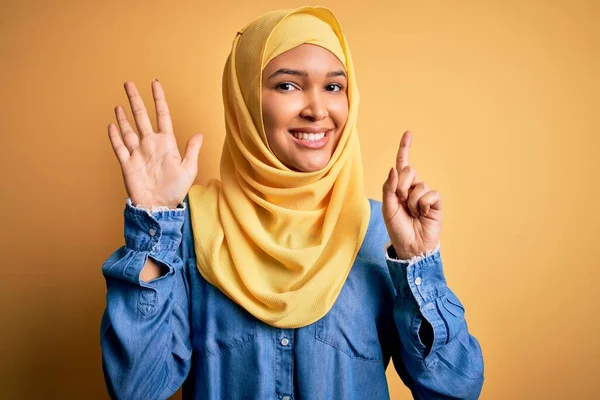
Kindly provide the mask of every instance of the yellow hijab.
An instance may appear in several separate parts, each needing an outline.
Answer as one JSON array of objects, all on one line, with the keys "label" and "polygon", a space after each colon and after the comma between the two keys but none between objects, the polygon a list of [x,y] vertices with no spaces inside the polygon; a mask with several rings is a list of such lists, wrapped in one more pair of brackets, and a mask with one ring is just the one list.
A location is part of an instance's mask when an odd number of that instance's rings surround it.
[{"label": "yellow hijab", "polygon": [[[237,34],[225,66],[223,81],[226,134],[221,160],[221,182],[212,179],[207,186],[194,185],[188,193],[198,270],[205,279],[257,318],[273,326],[284,328],[295,328],[308,325],[322,318],[332,307],[349,273],[366,233],[371,209],[363,191],[363,171],[356,124],[359,97],[349,47],[339,25],[331,10],[321,7],[302,7],[294,10],[281,10],[268,13],[248,25]],[[334,154],[325,168],[316,172],[296,172],[283,165],[269,148],[262,120],[262,70],[272,58],[303,43],[315,44],[330,50],[345,65],[348,81],[349,116]]]}]

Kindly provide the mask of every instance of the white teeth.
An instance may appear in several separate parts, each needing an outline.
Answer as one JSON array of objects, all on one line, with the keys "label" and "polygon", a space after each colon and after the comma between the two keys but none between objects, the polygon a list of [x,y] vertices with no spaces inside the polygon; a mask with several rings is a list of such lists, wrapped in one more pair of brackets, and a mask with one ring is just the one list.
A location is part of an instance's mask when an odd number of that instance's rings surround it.
[{"label": "white teeth", "polygon": [[316,133],[296,132],[291,132],[293,136],[300,140],[315,141],[322,139],[325,135],[325,133],[326,132],[314,134]]}]

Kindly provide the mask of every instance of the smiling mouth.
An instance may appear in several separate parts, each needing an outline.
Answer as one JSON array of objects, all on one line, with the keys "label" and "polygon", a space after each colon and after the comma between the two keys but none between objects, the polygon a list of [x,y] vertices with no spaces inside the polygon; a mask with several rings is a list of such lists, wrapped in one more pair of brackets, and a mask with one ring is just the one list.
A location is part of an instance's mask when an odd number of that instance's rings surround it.
[{"label": "smiling mouth", "polygon": [[313,142],[318,141],[324,138],[329,131],[324,132],[320,133],[309,133],[305,132],[291,131],[292,136],[299,140],[307,141],[311,141]]},{"label": "smiling mouth", "polygon": [[296,131],[288,131],[294,139],[294,142],[299,146],[303,148],[310,149],[319,149],[324,147],[328,142],[333,131],[333,128],[324,132],[317,132],[319,133]]}]

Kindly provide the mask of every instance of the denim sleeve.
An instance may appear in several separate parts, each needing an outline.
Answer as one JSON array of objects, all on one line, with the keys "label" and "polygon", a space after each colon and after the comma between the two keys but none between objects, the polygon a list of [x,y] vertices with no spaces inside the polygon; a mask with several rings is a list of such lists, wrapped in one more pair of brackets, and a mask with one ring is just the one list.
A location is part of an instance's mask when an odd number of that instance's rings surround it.
[{"label": "denim sleeve", "polygon": [[[410,377],[410,389],[415,399],[478,399],[482,389],[484,378],[484,368],[481,348],[476,338],[469,334],[464,314],[464,307],[455,294],[448,288],[443,271],[439,246],[425,255],[417,256],[410,260],[397,260],[392,246],[387,248],[386,259],[396,294],[393,310],[393,315],[400,342],[392,356],[395,366],[402,363]],[[396,366],[398,373],[404,372],[403,368]]]},{"label": "denim sleeve", "polygon": [[[166,399],[180,387],[188,374],[191,362],[190,328],[188,314],[188,297],[183,260],[181,256],[182,230],[187,204],[181,203],[177,209],[149,210],[135,207],[128,198],[124,212],[125,245],[118,249],[104,262],[102,270],[107,286],[106,306],[101,323],[102,364],[106,385],[112,399]],[[148,282],[140,281],[139,276],[149,256],[165,269],[163,275]]]}]

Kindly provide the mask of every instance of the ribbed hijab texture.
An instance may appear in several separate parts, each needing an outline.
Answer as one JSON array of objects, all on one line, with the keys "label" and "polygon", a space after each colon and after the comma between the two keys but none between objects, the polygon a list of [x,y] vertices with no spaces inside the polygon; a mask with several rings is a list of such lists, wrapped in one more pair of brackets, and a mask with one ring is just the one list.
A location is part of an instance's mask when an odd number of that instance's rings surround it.
[{"label": "ribbed hijab texture", "polygon": [[[333,305],[349,273],[366,233],[371,210],[363,189],[363,171],[356,124],[359,97],[349,47],[338,23],[331,11],[322,7],[302,7],[297,9],[270,12],[249,24],[236,35],[224,70],[223,83],[226,135],[221,160],[221,181],[212,180],[206,186],[194,185],[188,193],[198,270],[205,279],[257,318],[273,326],[284,328],[295,328],[309,325],[324,316]],[[282,164],[269,148],[262,120],[262,71],[269,61],[288,50],[305,43],[318,45],[331,51],[345,66],[348,82],[349,116],[334,154],[325,168],[316,172],[296,172]]]}]

